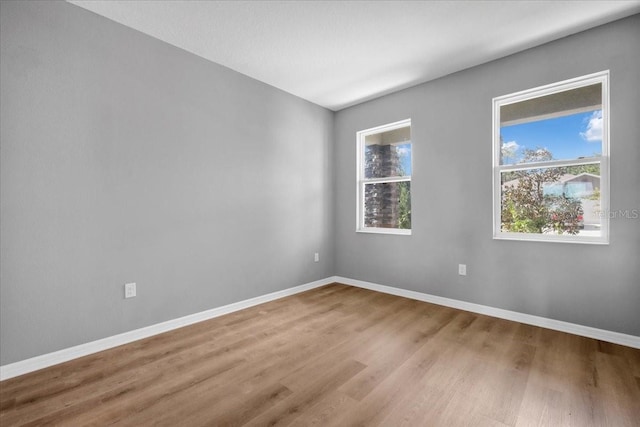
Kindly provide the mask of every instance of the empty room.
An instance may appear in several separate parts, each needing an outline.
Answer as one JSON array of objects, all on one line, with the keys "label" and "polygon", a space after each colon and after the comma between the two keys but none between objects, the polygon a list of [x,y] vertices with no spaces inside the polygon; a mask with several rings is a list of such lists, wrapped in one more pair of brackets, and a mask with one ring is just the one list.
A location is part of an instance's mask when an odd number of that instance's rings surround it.
[{"label": "empty room", "polygon": [[0,425],[253,426],[639,426],[640,420],[640,1],[2,1],[0,10]]}]

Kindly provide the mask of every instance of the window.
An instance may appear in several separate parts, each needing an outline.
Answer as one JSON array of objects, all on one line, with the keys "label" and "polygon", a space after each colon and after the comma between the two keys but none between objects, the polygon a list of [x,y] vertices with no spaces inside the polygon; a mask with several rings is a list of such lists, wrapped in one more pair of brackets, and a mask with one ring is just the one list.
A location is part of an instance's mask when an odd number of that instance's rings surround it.
[{"label": "window", "polygon": [[609,173],[609,148],[608,71],[594,74],[493,99],[493,164],[494,238],[507,239],[608,244]]},{"label": "window", "polygon": [[358,214],[357,231],[394,234],[411,234],[411,184],[412,162],[411,121],[409,119],[394,123],[358,132],[357,137],[357,147]]}]

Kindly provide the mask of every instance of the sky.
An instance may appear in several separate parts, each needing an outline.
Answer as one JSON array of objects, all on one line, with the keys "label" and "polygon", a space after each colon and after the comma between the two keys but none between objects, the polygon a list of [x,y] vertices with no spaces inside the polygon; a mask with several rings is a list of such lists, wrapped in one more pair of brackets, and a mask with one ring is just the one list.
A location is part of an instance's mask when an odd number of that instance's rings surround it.
[{"label": "sky", "polygon": [[532,149],[545,148],[553,154],[553,158],[559,160],[576,159],[580,157],[590,157],[601,154],[602,131],[603,131],[601,110],[589,112],[509,126],[501,127],[503,160],[501,164],[511,164],[518,163],[522,156],[524,148]]},{"label": "sky", "polygon": [[411,144],[410,142],[406,144],[396,145],[396,149],[400,158],[400,161],[405,175],[411,175],[412,171],[411,164]]}]

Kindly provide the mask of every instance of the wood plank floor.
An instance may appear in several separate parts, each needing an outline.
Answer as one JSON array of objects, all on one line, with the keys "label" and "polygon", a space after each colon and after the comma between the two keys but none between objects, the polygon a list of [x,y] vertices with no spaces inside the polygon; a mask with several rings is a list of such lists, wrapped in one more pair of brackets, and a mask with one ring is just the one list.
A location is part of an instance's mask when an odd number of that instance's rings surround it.
[{"label": "wood plank floor", "polygon": [[0,383],[0,426],[62,425],[263,426],[269,425],[320,426],[640,426],[640,350],[339,284],[332,284],[35,372]]}]

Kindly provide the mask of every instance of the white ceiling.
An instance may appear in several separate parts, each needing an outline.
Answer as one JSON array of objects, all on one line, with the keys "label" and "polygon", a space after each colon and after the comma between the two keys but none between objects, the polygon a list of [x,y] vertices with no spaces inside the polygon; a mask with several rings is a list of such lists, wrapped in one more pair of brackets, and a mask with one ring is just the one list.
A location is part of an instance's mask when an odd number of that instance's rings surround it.
[{"label": "white ceiling", "polygon": [[74,4],[178,47],[332,110],[338,110],[404,88],[433,79],[599,25],[640,12],[640,0],[624,1],[295,1],[99,1],[69,0]]}]

